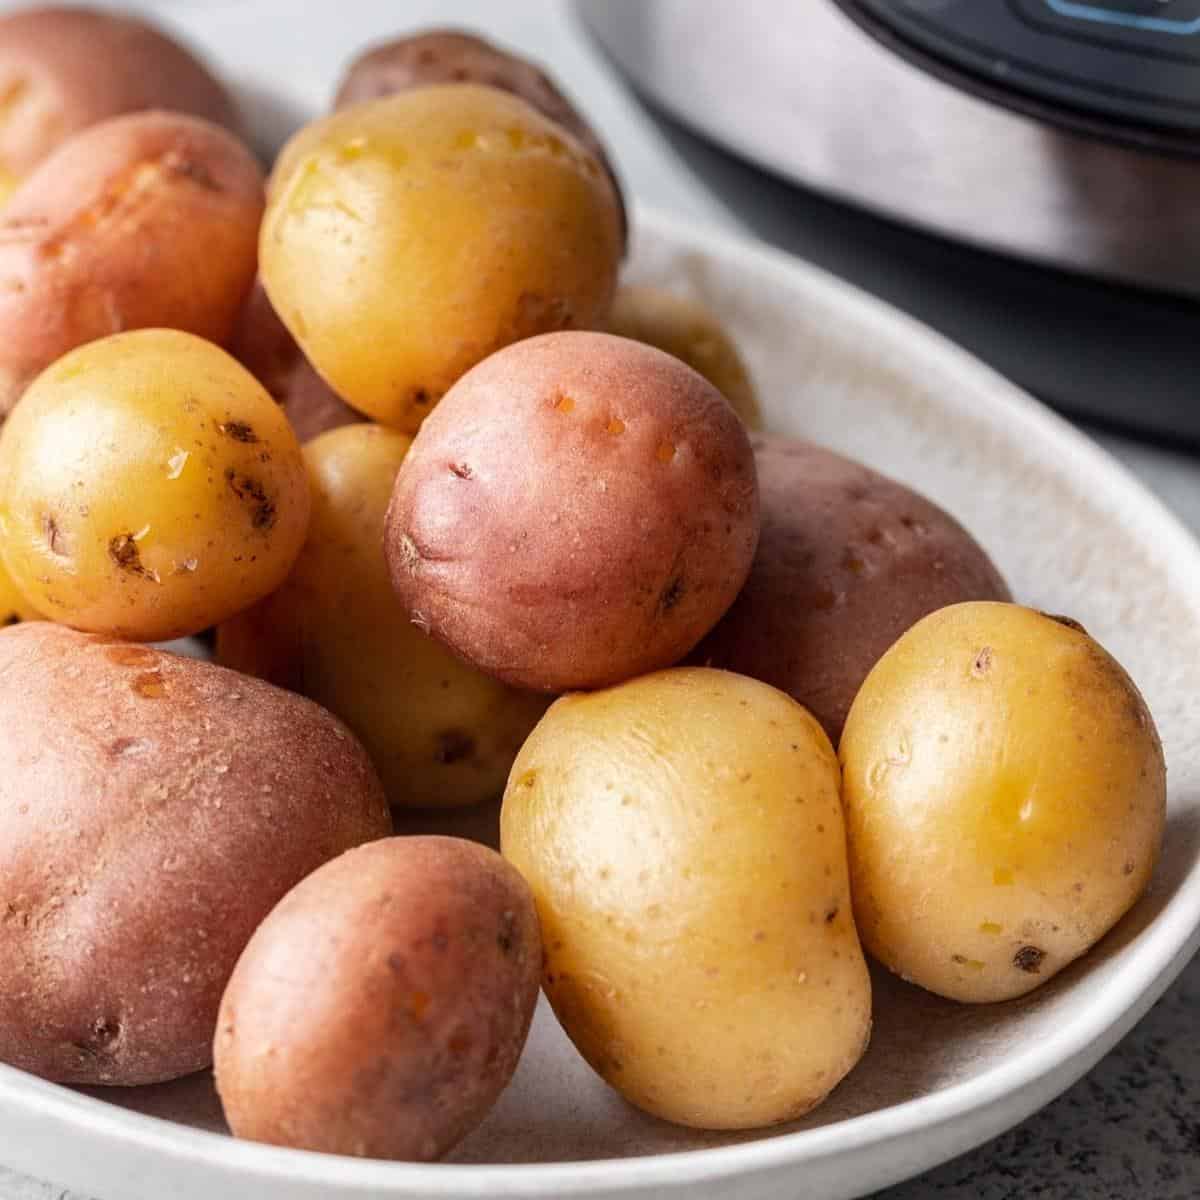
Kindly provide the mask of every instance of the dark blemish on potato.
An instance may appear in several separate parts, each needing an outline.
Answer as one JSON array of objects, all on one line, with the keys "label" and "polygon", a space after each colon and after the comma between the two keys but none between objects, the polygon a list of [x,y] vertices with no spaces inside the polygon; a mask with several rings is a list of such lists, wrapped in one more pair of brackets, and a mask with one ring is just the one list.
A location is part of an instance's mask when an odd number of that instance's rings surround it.
[{"label": "dark blemish on potato", "polygon": [[114,536],[108,543],[108,554],[113,563],[124,573],[158,583],[160,579],[158,572],[147,568],[142,564],[138,547],[133,535],[128,533]]},{"label": "dark blemish on potato", "polygon": [[273,527],[277,519],[277,508],[274,501],[270,498],[259,481],[241,474],[230,468],[224,473],[227,483],[238,499],[247,504],[250,509],[252,527],[257,530],[266,531]]},{"label": "dark blemish on potato", "polygon": [[1132,875],[1135,869],[1135,864],[1133,860],[1126,860],[1122,868],[1122,873],[1126,876]]},{"label": "dark blemish on potato", "polygon": [[131,757],[145,753],[153,747],[147,739],[132,737],[123,737],[115,740],[107,746],[107,754],[114,758]]},{"label": "dark blemish on potato", "polygon": [[430,392],[424,388],[415,388],[410,395],[410,401],[414,406],[421,407],[427,407],[431,404],[432,398]]},{"label": "dark blemish on potato", "polygon": [[475,741],[471,736],[460,730],[446,730],[437,735],[437,747],[435,751],[435,757],[438,762],[448,765],[460,762],[469,758],[475,751]]},{"label": "dark blemish on potato", "polygon": [[1086,628],[1078,621],[1065,615],[1042,612],[1039,614],[1047,619],[1087,636],[1088,636]]},{"label": "dark blemish on potato", "polygon": [[515,926],[515,913],[506,910],[501,916],[501,927],[497,937],[497,944],[501,952],[507,957],[512,952],[515,942],[514,930]]},{"label": "dark blemish on potato", "polygon": [[1013,966],[1018,969],[1027,973],[1038,974],[1040,970],[1040,966],[1046,955],[1045,950],[1029,945],[1021,947],[1013,957]]},{"label": "dark blemish on potato", "polygon": [[392,951],[388,956],[386,960],[388,968],[396,973],[402,973],[405,968],[405,960],[403,956],[397,952]]},{"label": "dark blemish on potato", "polygon": [[0,620],[0,627],[8,627],[14,625],[19,624],[21,620],[20,616],[16,612],[11,612],[4,615],[2,620]]},{"label": "dark blemish on potato", "polygon": [[680,577],[676,577],[668,585],[661,595],[659,602],[660,611],[664,613],[669,612],[678,604],[685,591],[684,580]]},{"label": "dark blemish on potato", "polygon": [[839,906],[835,903],[824,913],[824,920],[826,924],[831,924],[837,917],[839,913]]},{"label": "dark blemish on potato", "polygon": [[163,161],[164,166],[174,174],[191,182],[206,190],[219,193],[224,190],[211,173],[199,162],[176,152],[168,155]]},{"label": "dark blemish on potato", "polygon": [[450,472],[459,479],[468,480],[473,477],[473,470],[467,463],[450,463],[449,468]]},{"label": "dark blemish on potato", "polygon": [[968,961],[965,955],[957,954],[953,954],[951,957],[951,961],[957,965],[965,965]]},{"label": "dark blemish on potato", "polygon": [[864,560],[851,549],[847,548],[844,553],[841,562],[842,568],[854,575],[859,575],[863,574],[866,568],[866,564]]},{"label": "dark blemish on potato", "polygon": [[217,427],[221,433],[237,442],[245,444],[256,444],[259,439],[252,426],[244,422],[233,421],[219,423]]},{"label": "dark blemish on potato", "polygon": [[926,536],[930,533],[927,525],[912,516],[907,515],[900,517],[900,522],[903,527],[918,536]]},{"label": "dark blemish on potato", "polygon": [[456,1057],[461,1057],[470,1051],[474,1043],[470,1033],[464,1028],[459,1028],[450,1038],[447,1044],[450,1053]]},{"label": "dark blemish on potato", "polygon": [[60,557],[70,557],[70,552],[66,543],[66,538],[59,526],[56,517],[52,514],[47,514],[43,521],[43,530],[46,542],[52,553]]},{"label": "dark blemish on potato", "polygon": [[92,1058],[110,1054],[114,1046],[121,1038],[122,1028],[119,1021],[98,1017],[92,1024],[82,1039],[73,1041],[72,1045],[85,1057]]},{"label": "dark blemish on potato", "polygon": [[993,659],[993,650],[986,646],[979,650],[972,665],[971,676],[978,678],[982,678],[990,671]]}]

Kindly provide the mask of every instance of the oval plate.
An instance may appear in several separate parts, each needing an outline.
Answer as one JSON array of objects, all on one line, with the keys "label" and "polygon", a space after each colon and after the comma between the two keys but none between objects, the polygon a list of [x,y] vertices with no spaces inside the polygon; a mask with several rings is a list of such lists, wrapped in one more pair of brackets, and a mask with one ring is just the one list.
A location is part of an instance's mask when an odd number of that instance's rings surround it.
[{"label": "oval plate", "polygon": [[1088,1070],[1143,1014],[1187,961],[1200,939],[1200,720],[1200,551],[1182,527],[1105,453],[1000,377],[920,325],[819,271],[769,250],[640,211],[629,275],[696,295],[721,313],[744,348],[760,387],[769,428],[816,439],[910,483],[947,507],[984,543],[1024,602],[1077,617],[1119,657],[1143,689],[1162,731],[1170,772],[1169,822],[1164,857],[1149,894],[1092,953],[1030,997],[994,1007],[959,1007],[876,973],[876,1031],[865,1059],[823,1107],[798,1123],[754,1134],[708,1134],[671,1127],[626,1107],[579,1059],[542,1003],[518,1076],[482,1127],[444,1164],[429,1166],[360,1161],[239,1143],[227,1137],[209,1077],[199,1076],[160,1087],[85,1093],[0,1067],[1,1154],[12,1166],[112,1200],[235,1200],[339,1200],[346,1197],[667,1197],[700,1188],[707,1200],[805,1196],[835,1200],[864,1194],[957,1155],[1026,1117]]}]

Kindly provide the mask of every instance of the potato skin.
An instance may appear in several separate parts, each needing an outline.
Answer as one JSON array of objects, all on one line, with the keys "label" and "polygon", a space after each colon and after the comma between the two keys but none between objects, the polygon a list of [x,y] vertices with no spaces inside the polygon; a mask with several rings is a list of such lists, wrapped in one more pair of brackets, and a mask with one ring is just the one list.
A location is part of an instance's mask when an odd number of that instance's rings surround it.
[{"label": "potato skin", "polygon": [[866,947],[889,968],[930,991],[964,1002],[999,1001],[1029,993],[1087,950],[1112,927],[1144,891],[1157,861],[1165,819],[1165,768],[1162,747],[1146,704],[1122,667],[1078,625],[1008,603],[955,604],[925,618],[899,640],[871,671],[851,709],[840,747],[856,918]]},{"label": "potato skin", "polygon": [[608,332],[654,346],[678,358],[707,379],[724,395],[748,429],[762,429],[762,416],[756,391],[747,367],[736,345],[715,314],[698,302],[657,287],[627,284],[618,288],[606,328]]},{"label": "potato skin", "polygon": [[366,418],[345,404],[315,371],[273,309],[259,280],[243,304],[230,344],[230,351],[263,385],[271,396],[281,405],[301,445],[325,432],[351,424],[364,422]]},{"label": "potato skin", "polygon": [[225,352],[197,337],[171,330],[144,330],[96,341],[62,358],[35,381],[0,433],[0,552],[14,581],[39,610],[77,628],[138,640],[161,640],[195,634],[261,598],[284,581],[305,539],[311,501],[301,451],[283,413],[256,381]]},{"label": "potato skin", "polygon": [[64,141],[94,124],[124,114],[156,108],[187,113],[239,132],[240,120],[229,94],[203,64],[174,39],[137,17],[76,7],[42,5],[0,16],[0,94],[6,98],[5,120],[0,127],[0,172],[19,178],[27,174]]},{"label": "potato skin", "polygon": [[621,251],[616,196],[600,164],[573,136],[512,95],[476,85],[424,87],[344,110],[303,130],[284,148],[273,174],[260,245],[262,279],[273,305],[318,372],[346,402],[379,422],[413,433],[438,399],[468,369],[500,347],[552,329],[595,326],[608,314]]},{"label": "potato skin", "polygon": [[0,215],[0,414],[10,411],[31,379],[56,359],[83,343],[126,330],[150,327],[178,328],[220,343],[226,342],[254,277],[258,229],[264,205],[262,174],[250,151],[223,128],[179,113],[146,112],[115,118],[85,131],[53,153],[17,189]]},{"label": "potato skin", "polygon": [[358,425],[324,433],[304,449],[314,503],[308,540],[286,584],[267,599],[219,627],[217,657],[225,664],[302,692],[339,716],[362,739],[384,781],[390,802],[397,807],[452,807],[499,799],[516,752],[549,703],[541,694],[515,691],[465,665],[409,621],[392,590],[381,544],[385,515],[395,476],[412,441],[404,434],[375,425]]},{"label": "potato skin", "polygon": [[561,698],[534,731],[515,762],[501,812],[501,850],[529,882],[537,904],[545,948],[544,989],[564,1028],[587,1061],[632,1104],[685,1126],[720,1129],[750,1128],[794,1119],[819,1103],[860,1058],[870,1033],[870,982],[852,918],[836,757],[818,723],[789,697],[759,682],[725,672],[680,667],[600,691]]},{"label": "potato skin", "polygon": [[15,624],[23,620],[38,620],[42,617],[25,598],[13,581],[0,558],[0,628]]},{"label": "potato skin", "polygon": [[646,345],[598,333],[570,332],[526,340],[491,357],[462,379],[425,424],[397,478],[387,522],[385,547],[394,588],[411,616],[468,662],[515,686],[550,691],[598,687],[674,663],[691,650],[734,600],[747,574],[758,537],[758,500],[752,454],[741,422],[714,387],[679,361]]},{"label": "potato skin", "polygon": [[1009,588],[985,552],[955,520],[930,501],[867,467],[809,442],[756,433],[752,438],[761,496],[762,530],[757,553],[744,589],[722,621],[698,647],[691,661],[750,675],[789,693],[817,717],[835,745],[857,690],[876,661],[899,636],[929,612],[964,600],[1010,600]]},{"label": "potato skin", "polygon": [[547,73],[528,60],[505,51],[475,35],[451,29],[436,29],[384,42],[365,51],[349,65],[335,97],[336,109],[433,84],[476,83],[512,93],[564,128],[595,156],[610,177],[619,205],[623,241],[627,240],[628,222],[621,186],[602,142],[586,119],[578,112]]},{"label": "potato skin", "polygon": [[330,862],[292,890],[263,923],[242,955],[222,1001],[214,1049],[217,1085],[231,1130],[242,1138],[332,1153],[423,1161],[439,1158],[479,1123],[511,1078],[525,1041],[537,998],[542,953],[536,914],[527,884],[497,853],[471,842],[443,837],[409,837],[373,842]]},{"label": "potato skin", "polygon": [[221,993],[238,957],[256,926],[288,889],[327,859],[390,830],[386,802],[364,751],[336,720],[306,700],[206,663],[35,622],[0,630],[0,826],[0,876],[5,880],[0,939],[0,1060],[61,1083],[134,1085],[166,1080],[206,1066]]}]

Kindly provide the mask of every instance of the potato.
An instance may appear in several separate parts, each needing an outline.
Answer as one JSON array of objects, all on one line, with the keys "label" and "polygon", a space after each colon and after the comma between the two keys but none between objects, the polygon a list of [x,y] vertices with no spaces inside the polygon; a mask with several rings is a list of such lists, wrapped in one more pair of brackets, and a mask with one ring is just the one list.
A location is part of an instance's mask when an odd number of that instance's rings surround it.
[{"label": "potato", "polygon": [[378,44],[356,58],[349,66],[337,92],[335,106],[341,108],[432,84],[473,83],[493,87],[516,95],[568,131],[600,162],[611,180],[619,207],[624,242],[629,227],[620,184],[600,138],[545,72],[530,61],[503,50],[478,36],[450,29],[432,30]]},{"label": "potato", "polygon": [[140,113],[104,122],[73,138],[38,167],[11,197],[0,216],[0,415],[10,410],[32,378],[60,356],[85,343],[123,330],[157,326],[181,329],[222,343],[229,338],[240,306],[254,279],[258,227],[263,209],[262,173],[249,151],[229,133],[205,121],[170,113]]},{"label": "potato", "polygon": [[518,754],[501,811],[501,850],[530,883],[537,905],[545,949],[544,989],[565,1030],[588,1063],[630,1102],[669,1121],[705,1128],[749,1128],[790,1120],[817,1105],[860,1059],[870,1031],[870,982],[852,918],[836,757],[817,721],[791,699],[764,684],[726,672],[688,668],[659,672],[601,692],[568,696],[555,703]]},{"label": "potato", "polygon": [[411,837],[374,842],[327,864],[292,890],[262,924],[239,961],[221,1005],[214,1054],[217,1084],[230,1128],[243,1138],[333,1153],[426,1161],[440,1157],[480,1122],[512,1076],[525,1041],[538,995],[541,949],[536,914],[527,884],[497,853],[471,842],[443,837]]},{"label": "potato", "polygon": [[14,583],[0,560],[0,628],[11,625],[23,620],[40,620],[40,615],[25,599]]},{"label": "potato", "polygon": [[0,631],[0,854],[0,979],[0,1060],[49,1079],[76,1084],[142,1084],[173,1078],[208,1065],[220,996],[238,957],[259,922],[292,886],[322,863],[354,845],[389,833],[387,804],[364,752],[337,721],[306,700],[206,663],[36,622]]},{"label": "potato", "polygon": [[598,687],[673,663],[689,652],[731,604],[746,578],[758,536],[758,502],[752,454],[742,425],[717,390],[679,361],[646,345],[598,333],[570,332],[529,339],[492,356],[460,381],[425,425],[397,478],[384,543],[394,588],[414,620],[471,664],[513,685],[549,691]]},{"label": "potato", "polygon": [[271,302],[318,372],[347,403],[379,421],[412,433],[456,378],[499,347],[548,330],[592,326],[604,320],[611,302],[621,245],[616,195],[601,165],[578,141],[516,97],[486,87],[462,85],[418,89],[347,109],[302,131],[286,146],[274,171],[260,245],[262,278]]},{"label": "potato", "polygon": [[0,16],[0,98],[4,119],[0,126],[0,173],[16,179],[26,175],[68,138],[108,118],[152,108],[190,113],[238,132],[239,118],[230,96],[204,65],[177,42],[138,17],[74,7],[42,5]]},{"label": "potato", "polygon": [[1148,884],[1158,855],[1165,820],[1165,765],[1155,725],[1137,688],[1117,662],[1075,623],[1007,603],[957,604],[928,616],[902,637],[871,671],[851,709],[841,744],[855,912],[866,947],[889,968],[930,991],[964,1002],[998,1001],[1028,993],[1084,953],[1120,919]]},{"label": "potato", "polygon": [[302,444],[329,430],[365,421],[364,417],[344,403],[321,378],[305,358],[289,332],[279,319],[260,282],[255,285],[243,306],[230,345],[231,353],[258,379],[277,402],[281,404],[299,440]]},{"label": "potato", "polygon": [[762,502],[762,534],[746,587],[722,621],[697,649],[692,661],[754,676],[787,692],[813,712],[836,744],[855,693],[880,655],[917,620],[944,605],[969,600],[1009,600],[1009,589],[985,552],[951,516],[923,497],[864,466],[807,442],[765,435],[752,436]]},{"label": "potato", "polygon": [[609,332],[654,346],[678,358],[707,379],[723,394],[748,428],[762,428],[762,416],[756,392],[747,368],[735,344],[715,314],[698,302],[656,287],[626,285],[618,288],[606,328]]},{"label": "potato", "polygon": [[399,807],[464,806],[501,796],[514,755],[548,705],[543,695],[514,691],[462,663],[410,622],[392,592],[382,549],[384,520],[393,482],[411,442],[407,435],[375,425],[356,425],[325,433],[305,447],[314,505],[308,541],[287,583],[265,601],[220,627],[217,654],[224,664],[299,690],[340,716],[365,744],[382,777],[391,803]]},{"label": "potato", "polygon": [[67,355],[39,377],[0,432],[0,552],[15,583],[35,607],[55,619],[85,630],[136,640],[162,640],[194,634],[257,601],[284,582],[307,534],[310,500],[301,450],[282,412],[258,383],[226,353],[201,339],[177,331],[144,330],[96,341]]}]

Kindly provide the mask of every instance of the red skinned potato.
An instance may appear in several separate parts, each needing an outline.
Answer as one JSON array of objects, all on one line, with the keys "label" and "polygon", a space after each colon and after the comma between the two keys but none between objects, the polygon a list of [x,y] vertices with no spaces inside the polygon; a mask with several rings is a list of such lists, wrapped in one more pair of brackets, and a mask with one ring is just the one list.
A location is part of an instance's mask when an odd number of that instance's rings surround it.
[{"label": "red skinned potato", "polygon": [[208,122],[180,114],[148,112],[116,118],[87,130],[58,149],[20,186],[0,215],[0,416],[10,410],[29,381],[46,366],[77,346],[118,332],[147,327],[178,329],[224,345],[230,338],[239,309],[253,282],[264,198],[262,172],[249,150],[230,133]]},{"label": "red skinned potato", "polygon": [[493,355],[463,377],[425,423],[397,477],[385,529],[385,549],[394,588],[411,617],[468,662],[514,686],[550,691],[600,687],[671,664],[687,654],[730,606],[745,580],[758,538],[758,499],[752,450],[740,420],[715,388],[683,363],[649,346],[604,334],[571,331],[529,339]]},{"label": "red skinned potato", "polygon": [[365,422],[366,418],[344,403],[311,366],[273,308],[260,281],[256,283],[242,307],[230,345],[230,351],[260,382],[282,407],[299,441],[303,444],[327,431],[347,425]]},{"label": "red skinned potato", "polygon": [[538,993],[543,953],[532,896],[522,877],[494,851],[462,839],[411,836],[372,843],[327,864],[291,891],[259,928],[240,959],[222,1002],[214,1048],[216,1082],[230,1127],[241,1138],[314,1150],[367,1157],[430,1161],[444,1154],[481,1121],[513,1074],[527,1035]]},{"label": "red skinned potato", "polygon": [[970,600],[1010,600],[1009,588],[983,549],[958,522],[929,500],[865,466],[808,442],[758,434],[752,436],[762,504],[762,533],[751,573],[737,601],[692,657],[692,661],[755,677],[788,693],[816,715],[835,746],[858,688],[881,655],[920,618],[949,604]]},{"label": "red skinned potato", "polygon": [[599,160],[611,179],[618,200],[623,231],[627,236],[628,222],[621,186],[602,142],[586,119],[579,113],[547,73],[528,60],[504,50],[473,34],[447,29],[435,29],[375,45],[358,56],[347,69],[334,100],[337,109],[415,88],[437,84],[466,83],[482,84],[515,94],[574,135]]},{"label": "red skinned potato", "polygon": [[309,701],[210,664],[33,621],[0,632],[0,867],[5,896],[0,916],[0,1060],[49,1079],[74,1084],[145,1084],[188,1074],[209,1064],[219,999],[237,959],[258,924],[288,890],[317,867],[353,846],[391,832],[383,792],[363,749],[334,718]]},{"label": "red skinned potato", "polygon": [[183,46],[140,18],[74,6],[48,5],[21,9],[0,17],[0,94],[4,99],[4,120],[0,127],[0,174],[19,180],[70,136],[111,117],[149,109],[161,109],[189,113],[237,131],[240,125],[236,109],[224,86]]}]

